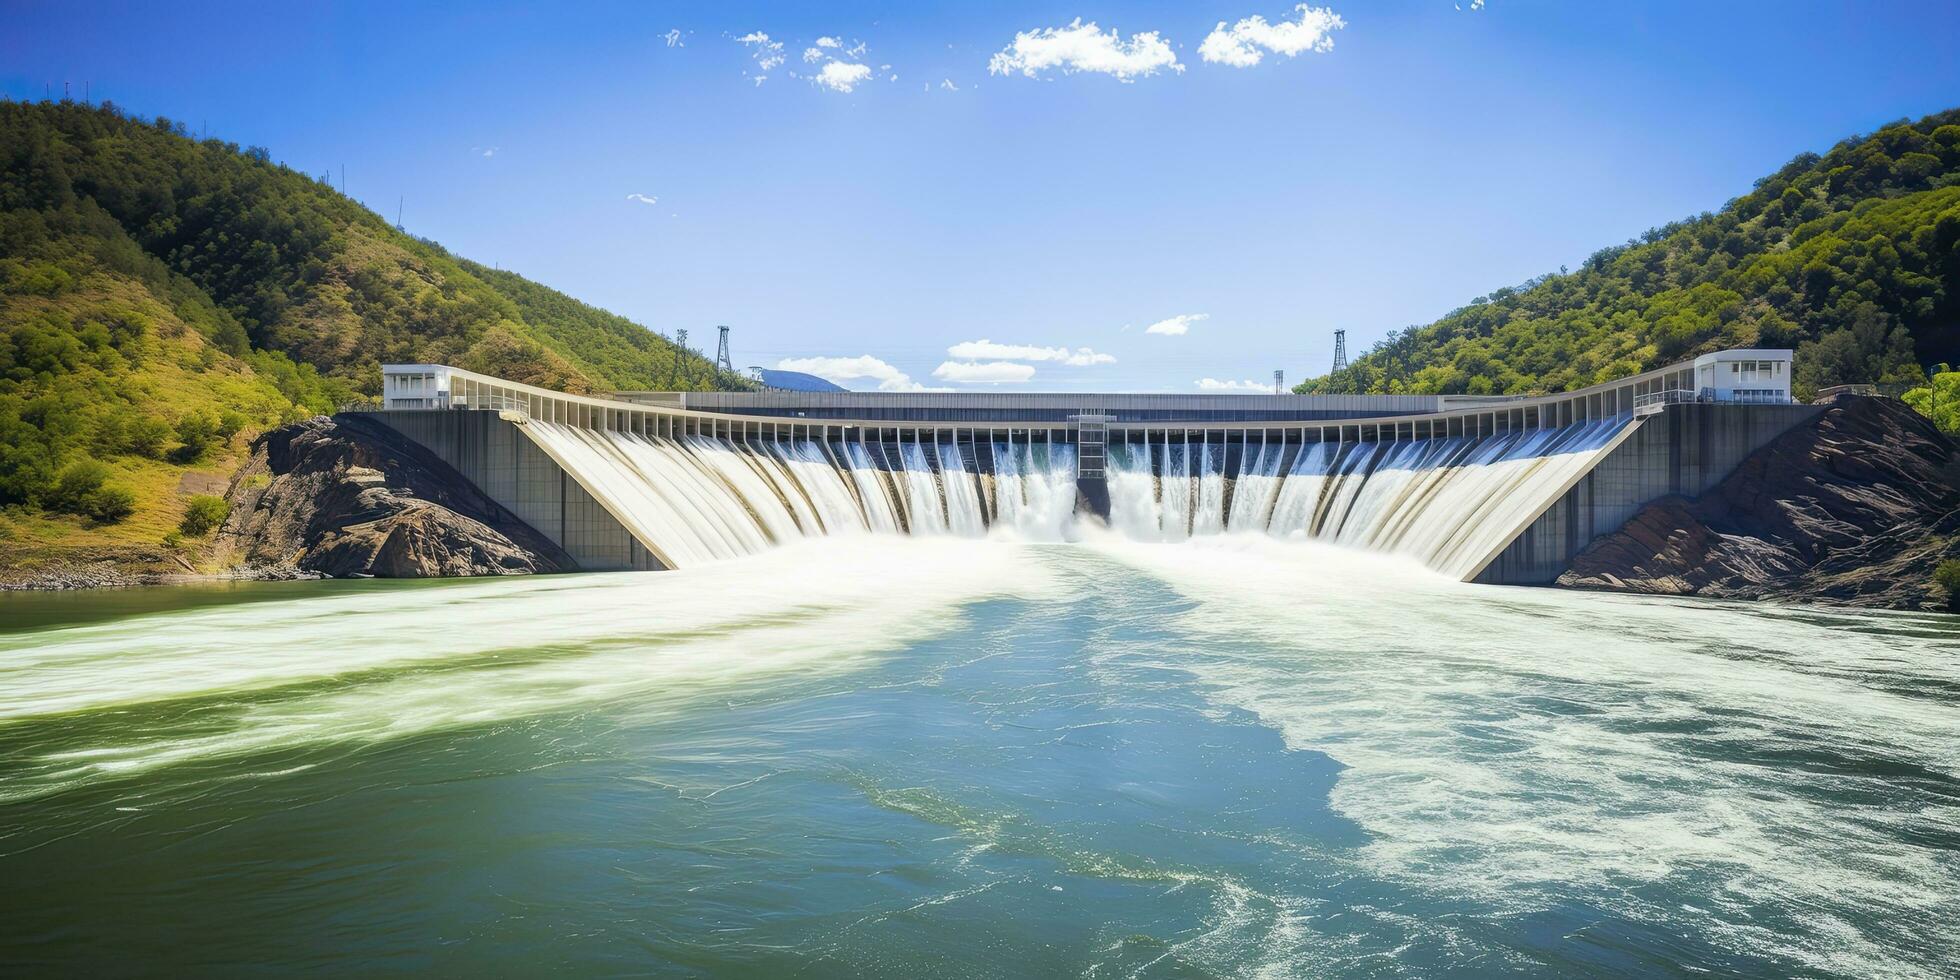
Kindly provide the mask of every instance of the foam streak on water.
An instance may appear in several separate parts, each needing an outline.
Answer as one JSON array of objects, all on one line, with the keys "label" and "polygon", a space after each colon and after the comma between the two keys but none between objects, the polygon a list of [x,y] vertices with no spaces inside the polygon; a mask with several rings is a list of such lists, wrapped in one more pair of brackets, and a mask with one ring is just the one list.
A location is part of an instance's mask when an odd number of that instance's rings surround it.
[{"label": "foam streak on water", "polygon": [[1474,898],[1520,914],[1581,895],[1609,910],[1685,932],[1706,931],[1737,950],[1773,953],[1821,973],[1931,975],[1960,966],[1952,924],[1960,880],[1960,706],[1947,695],[1960,680],[1960,631],[1921,632],[1912,616],[1836,614],[1458,585],[1392,559],[1326,552],[1318,562],[1253,541],[1233,540],[1173,549],[1105,541],[1101,545],[1196,603],[1179,617],[1189,642],[1162,663],[1194,672],[1216,700],[1256,712],[1301,751],[1324,751],[1349,767],[1331,797],[1335,808],[1371,831],[1365,862],[1380,875]]},{"label": "foam streak on water", "polygon": [[[660,697],[780,671],[837,669],[956,625],[947,608],[980,596],[1040,587],[1013,567],[1007,550],[959,550],[954,543],[859,539],[777,550],[753,562],[717,564],[686,573],[592,575],[469,582],[438,589],[375,593],[232,607],[109,623],[46,634],[0,634],[0,724],[114,711],[123,706],[218,701],[184,728],[121,733],[108,744],[71,747],[8,767],[0,781],[0,800],[42,794],[105,774],[302,744],[378,740],[630,697]],[[293,696],[243,698],[242,694],[285,690]]]}]

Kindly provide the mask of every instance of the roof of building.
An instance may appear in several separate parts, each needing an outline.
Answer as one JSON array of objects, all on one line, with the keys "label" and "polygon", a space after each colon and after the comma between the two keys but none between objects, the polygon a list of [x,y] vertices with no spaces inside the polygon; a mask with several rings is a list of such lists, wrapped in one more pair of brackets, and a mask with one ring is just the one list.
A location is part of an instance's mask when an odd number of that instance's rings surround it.
[{"label": "roof of building", "polygon": [[822,378],[807,373],[760,368],[754,369],[763,385],[775,389],[808,392],[840,392],[848,390]]}]

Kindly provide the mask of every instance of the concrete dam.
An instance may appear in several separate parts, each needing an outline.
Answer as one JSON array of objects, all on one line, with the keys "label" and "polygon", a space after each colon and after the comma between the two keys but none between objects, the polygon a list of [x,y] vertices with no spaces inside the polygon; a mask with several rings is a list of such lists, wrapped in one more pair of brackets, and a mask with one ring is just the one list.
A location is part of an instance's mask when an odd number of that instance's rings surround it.
[{"label": "concrete dam", "polygon": [[1724,351],[1659,370],[1559,395],[1521,397],[787,392],[622,392],[606,398],[570,395],[439,365],[387,365],[380,420],[432,450],[518,519],[556,542],[584,568],[594,570],[679,568],[751,554],[795,539],[843,534],[988,535],[1064,540],[1089,521],[1142,541],[1178,541],[1204,535],[1260,534],[1405,555],[1455,579],[1502,584],[1549,583],[1592,538],[1616,529],[1643,504],[1669,494],[1698,495],[1727,475],[1746,455],[1817,411],[1790,399],[1790,351]]}]

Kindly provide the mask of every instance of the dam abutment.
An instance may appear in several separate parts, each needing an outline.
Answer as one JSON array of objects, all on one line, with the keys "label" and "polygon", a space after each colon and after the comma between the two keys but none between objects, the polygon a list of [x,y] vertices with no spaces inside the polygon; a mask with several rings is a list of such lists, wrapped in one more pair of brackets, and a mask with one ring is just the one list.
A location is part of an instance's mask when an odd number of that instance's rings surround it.
[{"label": "dam abutment", "polygon": [[651,570],[665,566],[565,468],[519,430],[516,423],[494,411],[452,411],[431,409],[381,412],[367,415],[427,448],[500,505],[563,549],[584,571]]},{"label": "dam abutment", "polygon": [[1805,405],[1730,405],[1689,403],[1672,405],[1646,419],[1505,547],[1473,580],[1489,584],[1549,585],[1569,566],[1571,559],[1599,536],[1616,531],[1645,504],[1672,495],[1695,497],[1707,492],[1736,469],[1746,457],[1790,429],[1818,415],[1822,407]]}]

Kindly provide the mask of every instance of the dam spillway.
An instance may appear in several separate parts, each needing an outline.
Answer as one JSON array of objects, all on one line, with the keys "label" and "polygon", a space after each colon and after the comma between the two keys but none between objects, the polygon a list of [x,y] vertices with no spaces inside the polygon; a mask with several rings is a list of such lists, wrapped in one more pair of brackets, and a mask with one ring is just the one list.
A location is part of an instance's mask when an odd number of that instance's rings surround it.
[{"label": "dam spillway", "polygon": [[1615,528],[1641,504],[1668,493],[1699,494],[1759,446],[1813,411],[1788,400],[1786,355],[1779,368],[1783,395],[1723,399],[1694,384],[1709,374],[1689,363],[1572,393],[1534,398],[1311,396],[808,395],[797,393],[625,393],[610,399],[571,396],[436,365],[388,366],[384,421],[430,448],[588,568],[682,568],[749,555],[798,539],[861,534],[1016,536],[1062,541],[1095,524],[1144,541],[1176,541],[1211,535],[1254,534],[1404,555],[1452,578],[1490,582],[1547,582],[1592,537]]}]

